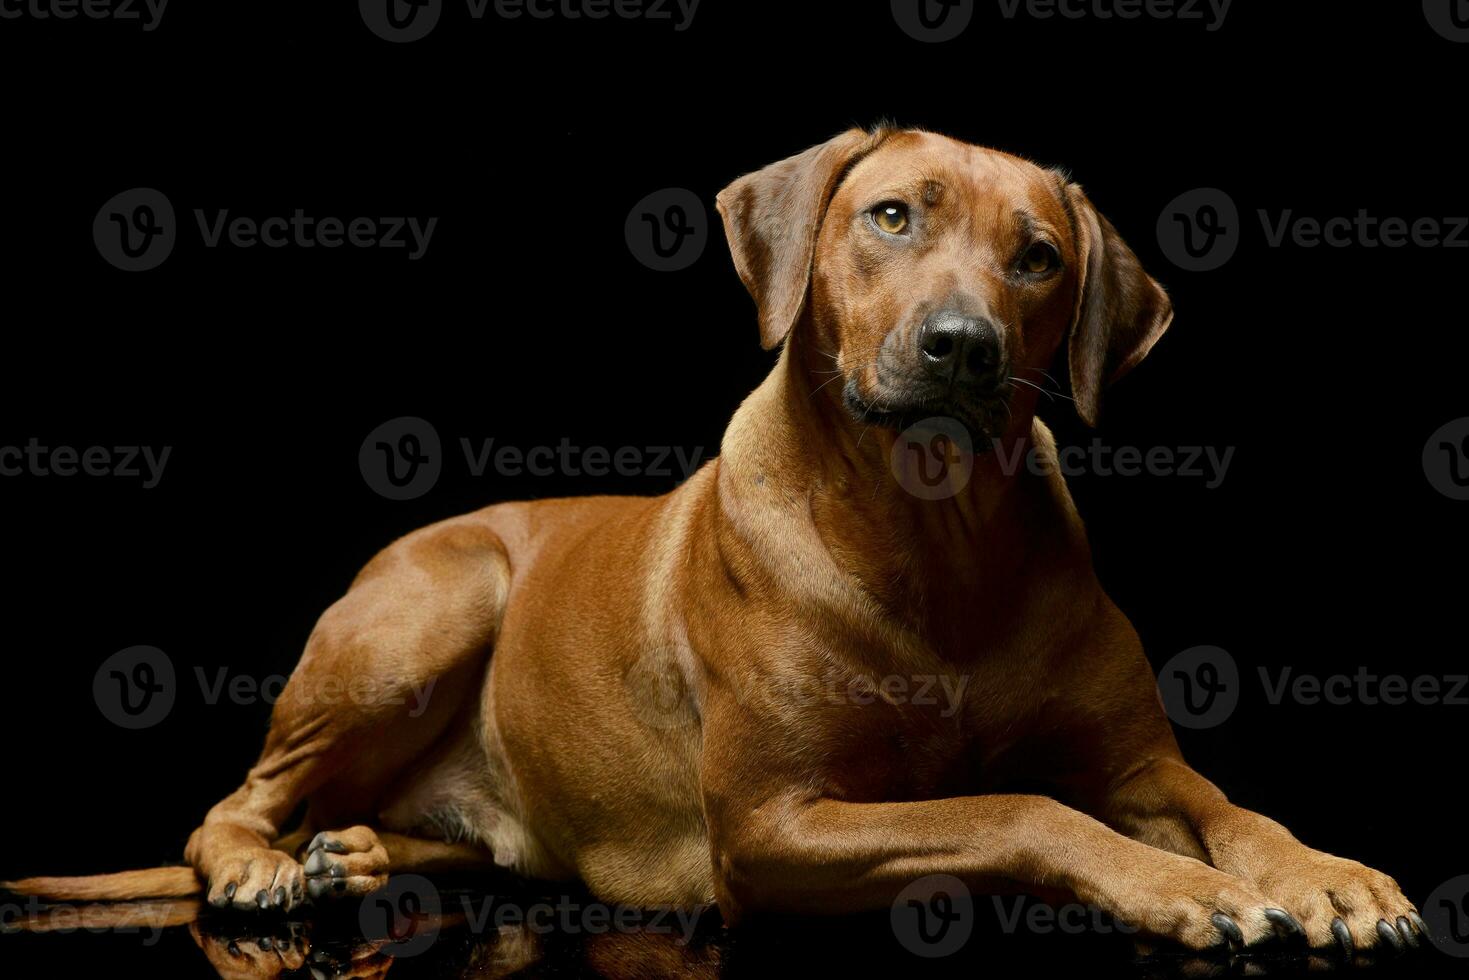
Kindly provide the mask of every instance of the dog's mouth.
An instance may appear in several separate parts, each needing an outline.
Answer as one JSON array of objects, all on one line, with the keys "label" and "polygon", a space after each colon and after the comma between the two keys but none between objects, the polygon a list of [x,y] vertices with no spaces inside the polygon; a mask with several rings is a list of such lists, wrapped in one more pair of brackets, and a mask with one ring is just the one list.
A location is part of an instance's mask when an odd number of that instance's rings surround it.
[{"label": "dog's mouth", "polygon": [[853,377],[846,380],[843,390],[843,404],[853,419],[861,425],[888,428],[900,432],[935,419],[951,419],[961,424],[969,433],[975,453],[982,453],[990,449],[993,443],[1004,431],[1010,417],[1008,400],[999,392],[950,391],[945,393],[930,393],[865,396],[860,391],[857,379]]}]

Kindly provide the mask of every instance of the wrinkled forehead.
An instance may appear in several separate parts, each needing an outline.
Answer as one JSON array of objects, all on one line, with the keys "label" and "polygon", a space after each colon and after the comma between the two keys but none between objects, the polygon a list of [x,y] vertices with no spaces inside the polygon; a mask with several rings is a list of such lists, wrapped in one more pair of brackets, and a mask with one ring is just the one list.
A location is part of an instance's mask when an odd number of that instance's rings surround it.
[{"label": "wrinkled forehead", "polygon": [[890,198],[923,205],[955,205],[974,211],[1022,212],[1064,227],[1067,213],[1064,201],[1064,181],[1060,174],[1009,154],[925,132],[906,131],[891,135],[874,151],[858,162],[846,177],[833,203],[860,209]]}]

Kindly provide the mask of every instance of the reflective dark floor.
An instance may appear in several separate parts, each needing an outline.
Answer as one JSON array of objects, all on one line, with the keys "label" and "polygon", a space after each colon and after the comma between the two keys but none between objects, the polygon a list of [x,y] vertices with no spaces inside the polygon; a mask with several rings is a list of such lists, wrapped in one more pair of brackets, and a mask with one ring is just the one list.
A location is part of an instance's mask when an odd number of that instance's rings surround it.
[{"label": "reflective dark floor", "polygon": [[519,886],[494,892],[457,883],[396,880],[377,896],[290,918],[220,914],[191,899],[54,907],[0,895],[0,977],[145,975],[265,980],[269,978],[410,977],[741,977],[805,971],[869,976],[908,975],[1136,977],[1293,976],[1324,972],[1379,977],[1469,976],[1469,959],[1455,959],[1431,948],[1408,956],[1345,963],[1286,948],[1255,956],[1196,957],[1142,948],[1114,926],[1084,913],[1058,921],[1033,914],[1037,903],[982,897],[943,909],[913,935],[890,913],[836,918],[768,921],[726,930],[713,908],[681,913],[602,906],[585,895]]}]

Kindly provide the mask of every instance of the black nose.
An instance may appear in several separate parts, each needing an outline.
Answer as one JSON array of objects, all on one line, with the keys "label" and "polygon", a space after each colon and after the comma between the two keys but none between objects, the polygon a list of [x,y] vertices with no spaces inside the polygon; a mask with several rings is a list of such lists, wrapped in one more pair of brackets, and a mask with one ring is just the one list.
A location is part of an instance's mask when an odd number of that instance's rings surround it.
[{"label": "black nose", "polygon": [[920,356],[930,371],[958,384],[975,383],[994,371],[998,367],[1000,356],[999,332],[988,319],[968,316],[952,311],[938,311],[928,316],[919,331],[918,342]]}]

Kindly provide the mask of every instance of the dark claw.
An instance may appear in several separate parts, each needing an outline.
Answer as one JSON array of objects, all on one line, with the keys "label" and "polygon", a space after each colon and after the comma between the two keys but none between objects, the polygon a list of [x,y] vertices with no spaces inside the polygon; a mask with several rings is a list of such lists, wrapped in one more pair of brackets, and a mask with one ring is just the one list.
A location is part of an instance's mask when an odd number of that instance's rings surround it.
[{"label": "dark claw", "polygon": [[1418,937],[1414,930],[1412,925],[1406,917],[1400,916],[1396,921],[1397,929],[1404,942],[1408,948],[1416,950],[1420,947],[1420,942]]},{"label": "dark claw", "polygon": [[283,886],[279,886],[274,893],[274,900],[273,904],[277,907],[280,907],[284,905],[286,900],[286,888]]},{"label": "dark claw", "polygon": [[1387,920],[1383,919],[1377,923],[1376,929],[1379,936],[1385,944],[1389,946],[1396,952],[1402,953],[1405,948],[1404,942],[1395,929]]},{"label": "dark claw", "polygon": [[242,955],[241,951],[236,941],[232,940],[227,945],[227,950],[231,956],[238,956]]},{"label": "dark claw", "polygon": [[319,850],[311,852],[310,856],[304,866],[305,873],[310,876],[318,875],[327,870],[329,866],[329,863],[324,852]]},{"label": "dark claw", "polygon": [[1302,926],[1288,913],[1280,909],[1266,909],[1264,915],[1272,924],[1281,938],[1292,941],[1305,940],[1305,932]]},{"label": "dark claw", "polygon": [[1331,930],[1337,942],[1341,953],[1344,959],[1351,960],[1354,950],[1354,946],[1350,930],[1342,918],[1338,917],[1331,922]]},{"label": "dark claw", "polygon": [[1243,946],[1244,938],[1241,930],[1231,917],[1222,913],[1216,913],[1211,916],[1211,921],[1229,943],[1235,946]]},{"label": "dark claw", "polygon": [[264,910],[269,906],[269,896],[267,891],[263,889],[257,892],[256,899],[256,903],[260,909]]},{"label": "dark claw", "polygon": [[1428,928],[1425,922],[1417,912],[1409,912],[1408,917],[1423,937],[1431,940],[1431,936]]},{"label": "dark claw", "polygon": [[231,882],[224,887],[224,895],[227,900],[233,900],[237,890],[237,883]]},{"label": "dark claw", "polygon": [[349,848],[339,840],[328,836],[326,832],[319,832],[310,842],[305,849],[307,853],[322,851],[340,854],[348,853]]},{"label": "dark claw", "polygon": [[266,952],[271,952],[275,946],[271,937],[260,937],[256,944],[259,950]]},{"label": "dark claw", "polygon": [[312,878],[307,881],[306,886],[311,899],[316,900],[323,898],[329,893],[331,885],[329,879],[317,878]]},{"label": "dark claw", "polygon": [[338,877],[334,877],[332,880],[332,885],[335,891],[340,892],[345,891],[347,886],[345,879]]}]

